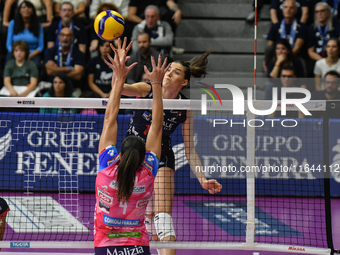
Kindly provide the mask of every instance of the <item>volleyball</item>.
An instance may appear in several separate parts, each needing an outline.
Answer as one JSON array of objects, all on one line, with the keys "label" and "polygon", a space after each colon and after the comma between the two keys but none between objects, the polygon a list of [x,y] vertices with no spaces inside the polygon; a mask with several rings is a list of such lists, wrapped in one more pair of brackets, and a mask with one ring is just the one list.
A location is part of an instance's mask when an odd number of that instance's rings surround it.
[{"label": "volleyball", "polygon": [[96,33],[101,39],[109,41],[112,41],[122,35],[124,31],[125,21],[124,23],[124,18],[117,12],[111,10],[107,10],[98,14],[94,22],[94,29]]}]

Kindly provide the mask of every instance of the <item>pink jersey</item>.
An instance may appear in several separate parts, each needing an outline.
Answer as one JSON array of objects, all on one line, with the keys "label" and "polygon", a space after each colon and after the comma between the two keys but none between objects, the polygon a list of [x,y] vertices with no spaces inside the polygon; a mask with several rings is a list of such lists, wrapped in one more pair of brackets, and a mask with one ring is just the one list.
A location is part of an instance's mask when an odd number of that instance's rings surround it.
[{"label": "pink jersey", "polygon": [[143,162],[136,173],[134,190],[128,202],[118,202],[117,190],[118,186],[117,181],[117,169],[119,162],[119,155],[115,146],[109,146],[99,154],[99,171],[96,180],[96,199],[94,233],[94,247],[117,246],[131,246],[135,245],[148,246],[149,242],[148,234],[144,224],[145,214],[145,210],[148,203],[152,196],[154,188],[154,179],[157,173],[159,161],[156,155],[152,152],[147,152]]}]

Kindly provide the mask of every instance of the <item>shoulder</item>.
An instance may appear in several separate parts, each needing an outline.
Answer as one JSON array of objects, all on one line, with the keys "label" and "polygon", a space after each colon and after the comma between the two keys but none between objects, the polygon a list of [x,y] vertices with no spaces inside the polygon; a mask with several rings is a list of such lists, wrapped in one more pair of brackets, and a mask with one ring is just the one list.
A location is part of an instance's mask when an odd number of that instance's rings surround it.
[{"label": "shoulder", "polygon": [[43,97],[53,97],[47,92],[43,94]]},{"label": "shoulder", "polygon": [[317,60],[315,64],[317,66],[323,65],[326,64],[326,61],[324,57],[323,59]]},{"label": "shoulder", "polygon": [[15,60],[14,59],[10,59],[10,61],[9,59],[5,65],[5,67],[11,67],[15,66]]}]

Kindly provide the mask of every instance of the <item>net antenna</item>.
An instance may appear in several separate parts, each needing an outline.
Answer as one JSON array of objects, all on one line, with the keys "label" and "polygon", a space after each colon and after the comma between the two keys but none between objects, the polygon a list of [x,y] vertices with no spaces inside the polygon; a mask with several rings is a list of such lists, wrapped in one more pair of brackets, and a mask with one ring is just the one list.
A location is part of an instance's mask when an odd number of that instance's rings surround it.
[{"label": "net antenna", "polygon": [[256,67],[257,55],[257,0],[255,0],[255,4],[254,2],[255,8],[254,7],[255,14],[254,31],[254,96],[254,100],[256,100],[256,76],[257,70],[256,72],[257,65]]}]

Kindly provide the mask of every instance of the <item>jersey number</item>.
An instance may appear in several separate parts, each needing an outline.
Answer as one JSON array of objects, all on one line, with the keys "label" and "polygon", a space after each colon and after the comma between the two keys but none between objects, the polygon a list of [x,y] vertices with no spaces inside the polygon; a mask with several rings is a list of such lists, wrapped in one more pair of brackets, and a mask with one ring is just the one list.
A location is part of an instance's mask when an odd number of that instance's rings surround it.
[{"label": "jersey number", "polygon": [[123,213],[125,216],[126,212],[128,206],[126,202],[120,202],[119,207],[122,207],[123,209]]}]

